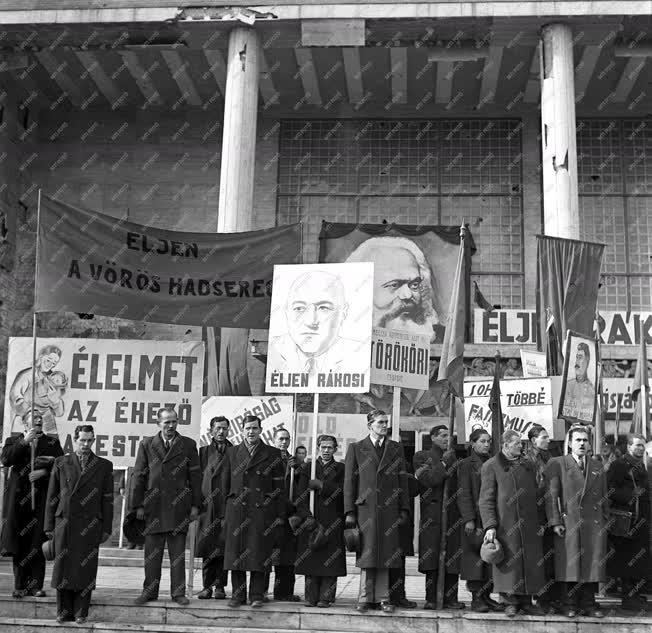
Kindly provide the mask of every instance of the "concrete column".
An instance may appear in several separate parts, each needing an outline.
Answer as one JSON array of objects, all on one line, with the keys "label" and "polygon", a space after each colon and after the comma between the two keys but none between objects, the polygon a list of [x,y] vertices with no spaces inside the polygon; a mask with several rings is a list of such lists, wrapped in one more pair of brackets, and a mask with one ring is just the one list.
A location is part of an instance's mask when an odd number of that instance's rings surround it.
[{"label": "concrete column", "polygon": [[237,27],[230,32],[227,65],[224,112],[224,120],[218,217],[218,232],[236,232],[250,230],[252,225],[257,112],[260,64],[260,47],[259,34],[251,27]]},{"label": "concrete column", "polygon": [[580,238],[579,221],[575,103],[573,51],[573,39],[571,27],[565,24],[549,24],[542,28],[542,45],[541,108],[543,163],[542,169],[543,187],[544,230],[547,235],[576,239]]}]

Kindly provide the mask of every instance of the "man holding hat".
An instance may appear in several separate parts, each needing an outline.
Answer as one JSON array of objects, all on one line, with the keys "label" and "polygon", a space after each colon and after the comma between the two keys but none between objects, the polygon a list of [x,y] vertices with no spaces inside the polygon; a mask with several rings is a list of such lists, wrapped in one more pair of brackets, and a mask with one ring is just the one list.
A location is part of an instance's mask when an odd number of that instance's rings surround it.
[{"label": "man holding hat", "polygon": [[367,425],[371,434],[362,440],[349,445],[345,461],[344,500],[345,526],[351,528],[358,526],[361,534],[361,549],[357,555],[356,565],[361,568],[357,611],[364,612],[373,605],[380,605],[381,610],[389,614],[395,610],[390,602],[389,587],[389,568],[401,568],[402,556],[400,526],[408,522],[410,509],[406,468],[402,446],[397,442],[388,439],[388,417],[383,410],[373,410],[367,414]]}]

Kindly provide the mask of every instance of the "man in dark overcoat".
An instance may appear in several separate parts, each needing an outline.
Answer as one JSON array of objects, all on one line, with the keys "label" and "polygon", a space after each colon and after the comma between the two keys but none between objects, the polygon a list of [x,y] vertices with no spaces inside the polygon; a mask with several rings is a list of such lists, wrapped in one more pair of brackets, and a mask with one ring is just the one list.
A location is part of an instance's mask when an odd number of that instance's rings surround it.
[{"label": "man in dark overcoat", "polygon": [[364,612],[372,605],[378,604],[385,613],[393,613],[394,607],[389,600],[389,568],[400,568],[402,561],[400,526],[408,523],[410,507],[405,463],[402,445],[387,438],[388,417],[384,411],[373,410],[367,414],[367,425],[371,434],[362,440],[349,445],[345,461],[344,505],[346,516],[345,527],[358,527],[360,531],[361,547],[355,564],[361,569],[357,611]]},{"label": "man in dark overcoat", "polygon": [[209,431],[212,438],[210,444],[199,448],[199,459],[202,476],[202,506],[197,534],[196,555],[202,557],[202,571],[203,589],[198,595],[198,599],[211,599],[215,586],[215,599],[226,599],[225,589],[228,579],[228,572],[224,570],[224,532],[223,528],[225,508],[225,499],[228,492],[229,476],[227,449],[233,445],[227,440],[230,422],[224,415],[211,418]]},{"label": "man in dark overcoat", "polygon": [[594,617],[604,617],[595,600],[599,582],[606,581],[607,527],[609,512],[606,473],[601,462],[589,456],[590,440],[589,432],[585,427],[577,426],[569,429],[568,438],[571,454],[550,459],[546,468],[548,487],[546,510],[548,521],[554,530],[555,579],[561,583],[564,612],[568,617],[584,614]]},{"label": "man in dark overcoat", "polygon": [[[39,413],[34,415],[31,427],[25,434],[13,435],[7,438],[1,456],[2,465],[11,469],[4,494],[2,534],[0,548],[2,556],[13,556],[14,588],[13,597],[19,599],[26,595],[45,596],[43,589],[45,570],[45,559],[41,548],[45,538],[43,527],[49,478],[55,458],[64,455],[58,438],[46,435],[42,432],[42,419]],[[33,481],[35,490],[35,503],[32,511],[31,485]],[[34,445],[35,457],[34,471],[31,468],[31,455],[32,445]]]},{"label": "man in dark overcoat", "polygon": [[[336,437],[328,435],[320,435],[317,442],[320,455],[317,459],[315,478],[311,480],[311,464],[305,462],[297,472],[296,491],[296,506],[297,516],[304,521],[298,528],[296,572],[305,575],[305,600],[309,606],[329,607],[335,600],[338,577],[346,576],[346,558],[343,534],[344,528],[344,511],[343,490],[345,465],[335,460],[334,455],[338,447]],[[314,491],[314,513],[310,512],[310,491]],[[322,530],[320,540],[313,530]]]},{"label": "man in dark overcoat", "polygon": [[645,582],[651,566],[649,545],[650,513],[649,475],[645,462],[645,438],[639,434],[629,434],[627,438],[627,453],[612,463],[607,475],[610,500],[613,508],[634,513],[629,536],[610,536],[611,551],[607,565],[608,578],[622,578],[622,608],[626,610],[637,611],[646,609]]},{"label": "man in dark overcoat", "polygon": [[170,559],[171,593],[172,599],[183,607],[190,602],[185,595],[185,545],[187,531],[190,523],[197,519],[201,500],[201,474],[197,449],[195,441],[177,433],[178,416],[173,407],[164,407],[157,412],[159,433],[142,441],[139,447],[134,470],[134,481],[130,507],[136,510],[137,518],[146,522],[144,554],[145,564],[145,579],[141,595],[134,601],[137,605],[158,599],[164,550],[166,543]]},{"label": "man in dark overcoat", "polygon": [[54,563],[51,586],[57,590],[57,621],[61,623],[75,619],[78,625],[86,621],[97,574],[99,546],[111,536],[113,513],[113,463],[96,455],[91,451],[95,437],[92,425],[82,425],[77,427],[74,434],[75,452],[56,459],[50,478],[46,504],[45,531],[54,541]]},{"label": "man in dark overcoat", "polygon": [[485,542],[493,542],[496,538],[502,547],[504,556],[501,562],[492,566],[494,590],[500,593],[506,605],[505,614],[513,618],[520,611],[527,614],[540,615],[544,611],[532,604],[532,597],[541,591],[545,583],[542,539],[539,533],[539,516],[537,502],[536,468],[530,461],[523,459],[520,433],[507,429],[501,439],[502,450],[484,463],[481,470],[481,485],[479,506]]},{"label": "man in dark overcoat", "polygon": [[413,459],[415,475],[420,485],[420,506],[421,510],[419,536],[419,572],[426,574],[426,598],[425,609],[432,610],[436,608],[436,592],[440,562],[443,498],[446,481],[449,480],[449,493],[447,509],[447,530],[443,605],[445,609],[461,609],[465,607],[458,599],[458,587],[461,552],[460,539],[459,514],[456,503],[457,481],[457,461],[453,450],[448,451],[449,433],[448,426],[439,425],[432,428],[430,434],[432,445],[430,450],[417,452]]},{"label": "man in dark overcoat", "polygon": [[244,441],[228,450],[230,486],[226,501],[225,524],[225,555],[224,568],[230,570],[233,590],[229,606],[234,608],[246,603],[247,599],[246,571],[250,572],[249,596],[252,607],[262,607],[265,588],[265,573],[269,571],[273,561],[274,551],[278,547],[286,517],[287,495],[285,488],[285,467],[280,451],[276,448],[265,444],[260,438],[262,430],[261,419],[254,415],[246,415],[243,421]]}]

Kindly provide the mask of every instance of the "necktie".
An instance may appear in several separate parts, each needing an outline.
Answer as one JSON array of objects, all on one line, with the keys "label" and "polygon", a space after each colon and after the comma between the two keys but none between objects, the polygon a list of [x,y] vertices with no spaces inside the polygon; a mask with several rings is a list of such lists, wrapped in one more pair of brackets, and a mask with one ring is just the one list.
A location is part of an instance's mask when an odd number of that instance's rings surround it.
[{"label": "necktie", "polygon": [[584,459],[582,456],[579,461],[579,466],[580,470],[584,475],[585,469]]},{"label": "necktie", "polygon": [[82,454],[80,458],[81,471],[83,474],[87,467],[88,461],[88,456],[84,454]]},{"label": "necktie", "polygon": [[377,439],[376,444],[376,449],[378,456],[382,458],[383,450],[383,446],[381,441]]},{"label": "necktie", "polygon": [[170,447],[170,442],[169,440],[165,440],[165,448],[166,452],[168,452]]}]

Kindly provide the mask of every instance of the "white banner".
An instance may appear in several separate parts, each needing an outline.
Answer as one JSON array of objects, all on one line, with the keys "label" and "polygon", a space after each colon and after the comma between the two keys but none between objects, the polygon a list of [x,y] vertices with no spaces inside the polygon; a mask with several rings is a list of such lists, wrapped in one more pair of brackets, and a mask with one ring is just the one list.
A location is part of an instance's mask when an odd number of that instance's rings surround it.
[{"label": "white banner", "polygon": [[373,331],[371,351],[371,383],[422,390],[427,390],[429,385],[429,372],[430,338],[426,335],[377,327],[373,327]]},{"label": "white banner", "polygon": [[263,432],[261,438],[267,443],[273,446],[273,434],[275,428],[283,426],[292,434],[293,412],[293,396],[212,396],[205,400],[201,408],[201,434],[199,445],[204,446],[210,442],[209,432],[211,419],[218,416],[225,416],[230,422],[228,440],[235,445],[243,441],[242,423],[245,416],[250,414],[258,416],[262,421]]},{"label": "white banner", "polygon": [[363,393],[369,391],[373,293],[373,263],[347,263],[343,264],[280,265],[274,267],[274,274],[266,375],[266,393]]},{"label": "white banner", "polygon": [[[523,439],[527,439],[527,434],[531,426],[536,423],[544,427],[552,437],[553,433],[553,407],[551,378],[529,378],[527,379],[509,379],[500,381],[503,424],[505,430],[512,429],[520,432]],[[464,398],[465,432],[467,439],[472,430],[479,426],[491,432],[492,419],[489,401],[493,380],[472,380],[466,379],[464,385]]]},{"label": "white banner", "polygon": [[[365,414],[330,414],[324,413],[318,415],[318,435],[325,434],[336,436],[338,443],[338,450],[336,454],[341,462],[344,458],[349,444],[359,441],[368,435],[367,418]],[[309,457],[312,453],[312,441],[311,437],[314,414],[301,412],[297,416],[297,433],[293,443],[294,447],[302,445],[307,448]]]},{"label": "white banner", "polygon": [[[140,440],[157,432],[157,410],[165,405],[174,405],[179,416],[179,432],[195,439],[199,438],[204,356],[204,343],[195,341],[186,342],[65,338],[38,338],[37,343],[35,394],[35,408],[43,417],[45,433],[58,433],[64,452],[72,452],[75,426],[82,424],[94,425],[96,440],[93,449],[98,455],[110,459],[117,470],[133,465]],[[32,378],[32,338],[22,337],[9,339],[9,347],[3,433],[3,441],[11,433],[23,432],[25,419],[31,406]]]},{"label": "white banner", "polygon": [[547,365],[546,354],[547,353],[521,349],[520,352],[522,365],[523,375],[526,378],[547,377]]},{"label": "white banner", "polygon": [[[536,314],[534,310],[519,310],[511,309],[487,311],[477,307],[474,311],[474,343],[505,343],[536,344]],[[652,312],[605,311],[600,313],[599,323],[601,335],[601,343],[616,345],[635,345],[640,343],[640,328],[642,322],[646,333],[646,345],[652,345]]]}]

